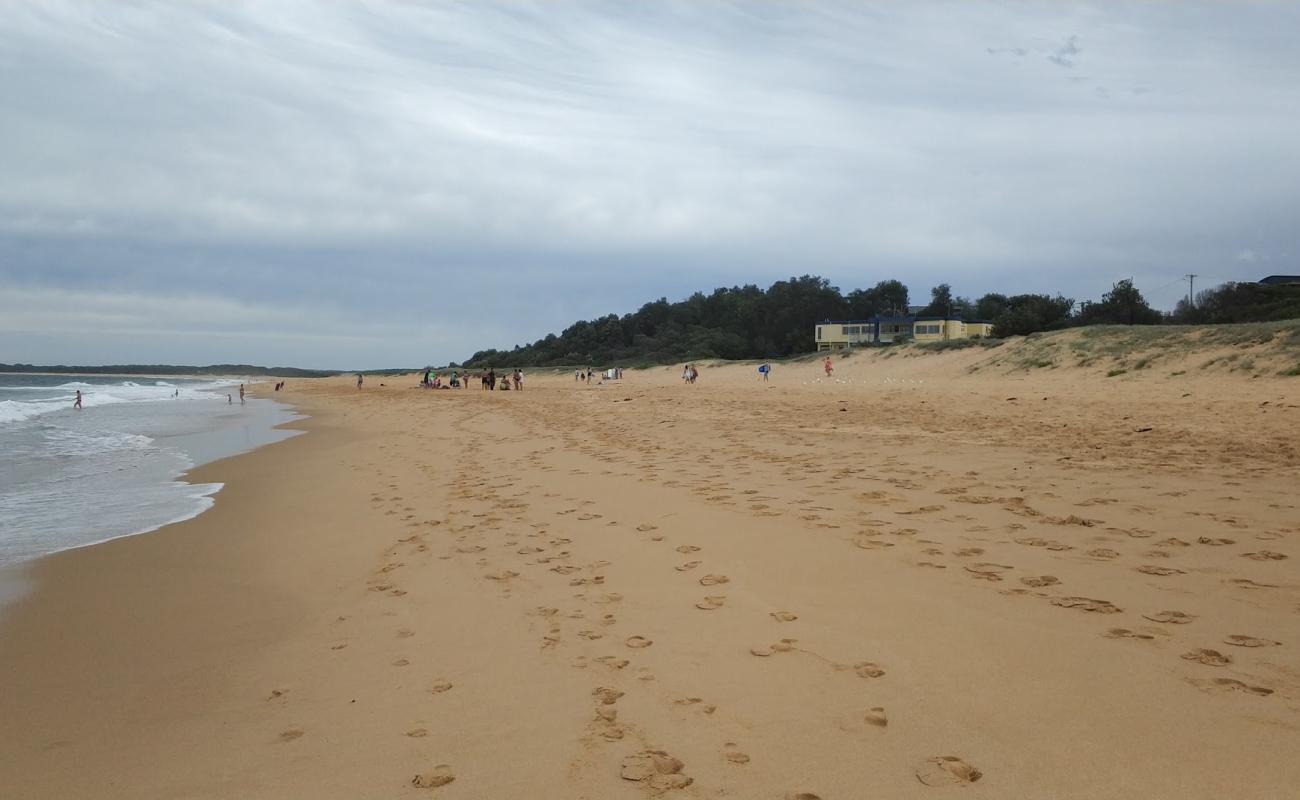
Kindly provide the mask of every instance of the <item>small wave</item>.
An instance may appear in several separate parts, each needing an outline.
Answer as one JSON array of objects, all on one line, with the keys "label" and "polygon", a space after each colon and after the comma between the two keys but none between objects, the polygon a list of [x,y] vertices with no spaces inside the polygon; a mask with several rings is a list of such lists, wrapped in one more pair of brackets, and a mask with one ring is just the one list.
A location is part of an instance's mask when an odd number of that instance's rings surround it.
[{"label": "small wave", "polygon": [[55,455],[87,455],[126,451],[144,450],[151,446],[154,440],[150,437],[143,435],[109,431],[99,432],[77,431],[59,428],[47,431],[46,436],[49,452]]},{"label": "small wave", "polygon": [[92,384],[81,382],[67,382],[69,383],[60,384],[52,388],[61,389],[80,389],[93,388]]}]

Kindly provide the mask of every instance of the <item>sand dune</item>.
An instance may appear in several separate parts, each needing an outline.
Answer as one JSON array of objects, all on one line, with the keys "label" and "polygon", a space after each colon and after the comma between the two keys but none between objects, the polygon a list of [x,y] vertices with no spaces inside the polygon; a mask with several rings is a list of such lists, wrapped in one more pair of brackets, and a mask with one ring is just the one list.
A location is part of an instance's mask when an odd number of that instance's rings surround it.
[{"label": "sand dune", "polygon": [[313,433],[202,470],[198,478],[228,482],[212,512],[171,529],[45,560],[34,572],[41,588],[0,622],[0,795],[18,797],[100,797],[291,798],[933,797],[951,791],[988,798],[1290,798],[1300,780],[1300,572],[1300,382],[1223,370],[1171,376],[1172,369],[1104,378],[1105,365],[1025,369],[975,349],[923,356],[863,354],[839,360],[829,380],[818,363],[778,364],[768,384],[748,365],[704,366],[698,385],[682,386],[679,367],[632,371],[619,383],[575,386],[570,372],[530,374],[524,393],[420,392],[411,376],[358,392],[342,380],[293,385]]}]

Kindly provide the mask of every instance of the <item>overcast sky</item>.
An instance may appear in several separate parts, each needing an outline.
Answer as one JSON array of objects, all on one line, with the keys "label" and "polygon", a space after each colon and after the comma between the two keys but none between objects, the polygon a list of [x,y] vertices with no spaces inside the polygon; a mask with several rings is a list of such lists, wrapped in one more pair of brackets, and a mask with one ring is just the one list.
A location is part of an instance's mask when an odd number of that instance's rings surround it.
[{"label": "overcast sky", "polygon": [[436,364],[537,339],[580,318],[632,311],[648,300],[814,272],[847,290],[898,277],[921,299],[939,281],[963,295],[1036,291],[1093,299],[1129,275],[1157,306],[1169,308],[1186,289],[1183,273],[1201,273],[1198,285],[1300,271],[1300,4],[720,2],[643,3],[77,2],[34,0],[0,5],[0,363],[236,362],[338,368]]}]

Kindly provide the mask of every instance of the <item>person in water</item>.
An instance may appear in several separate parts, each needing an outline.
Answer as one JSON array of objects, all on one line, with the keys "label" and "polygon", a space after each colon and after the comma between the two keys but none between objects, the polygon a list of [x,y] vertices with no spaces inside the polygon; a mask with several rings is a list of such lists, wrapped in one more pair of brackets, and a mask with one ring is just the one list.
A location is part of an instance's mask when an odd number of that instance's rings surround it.
[{"label": "person in water", "polygon": [[73,409],[78,410],[82,410],[82,392],[78,389],[76,393]]}]

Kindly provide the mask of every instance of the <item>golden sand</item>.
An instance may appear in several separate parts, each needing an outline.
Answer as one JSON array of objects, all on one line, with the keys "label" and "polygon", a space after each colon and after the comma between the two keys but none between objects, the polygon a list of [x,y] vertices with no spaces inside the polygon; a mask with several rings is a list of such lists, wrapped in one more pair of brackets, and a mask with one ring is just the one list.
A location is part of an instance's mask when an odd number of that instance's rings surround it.
[{"label": "golden sand", "polygon": [[770,384],[758,381],[754,365],[706,366],[697,385],[682,386],[679,367],[632,372],[619,384],[574,385],[571,372],[529,374],[524,392],[418,391],[415,377],[370,380],[360,393],[346,379],[291,383],[287,397],[311,415],[306,435],[200,469],[192,479],[227,483],[212,510],[186,524],[45,559],[32,570],[38,589],[0,619],[0,796],[7,798],[843,798],[1230,798],[1294,798],[1300,785],[1300,381],[1221,374],[1102,379],[1094,370],[966,373],[978,351],[910,359],[854,356],[825,378],[819,362],[777,366]]}]

